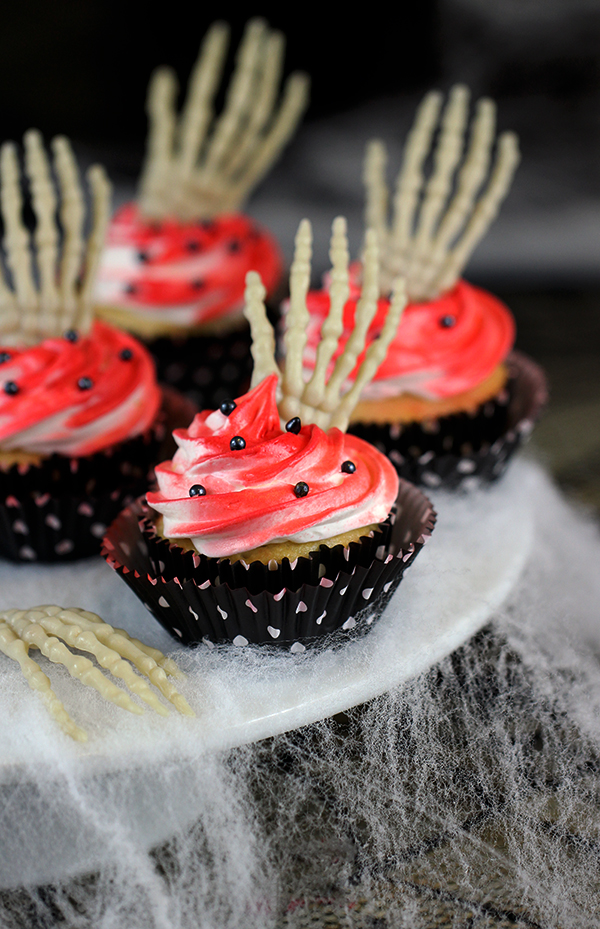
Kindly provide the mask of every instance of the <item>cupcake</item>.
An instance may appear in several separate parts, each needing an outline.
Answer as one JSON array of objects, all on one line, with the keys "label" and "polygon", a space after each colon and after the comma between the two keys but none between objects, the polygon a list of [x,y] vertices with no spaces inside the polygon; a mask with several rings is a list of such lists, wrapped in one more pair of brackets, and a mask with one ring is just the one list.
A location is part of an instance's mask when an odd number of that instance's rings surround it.
[{"label": "cupcake", "polygon": [[220,116],[213,118],[214,99],[219,90],[228,42],[228,27],[216,22],[208,32],[192,74],[181,115],[175,111],[176,79],[170,68],[157,69],[150,83],[148,97],[149,134],[137,201],[123,205],[111,222],[94,295],[99,315],[146,340],[156,360],[160,379],[189,393],[199,405],[217,405],[224,397],[248,388],[251,370],[248,328],[242,314],[246,272],[258,269],[270,296],[278,289],[283,267],[280,249],[270,233],[241,211],[249,195],[275,161],[293,133],[307,104],[307,76],[296,72],[287,79],[280,101],[278,95],[284,48],[283,35],[269,29],[264,21],[256,18],[248,23]]},{"label": "cupcake", "polygon": [[[491,100],[480,99],[467,136],[469,94],[465,87],[454,87],[442,114],[442,95],[430,92],[421,105],[406,144],[389,218],[385,147],[376,140],[368,146],[365,167],[367,227],[376,230],[382,251],[382,268],[379,306],[367,338],[376,337],[388,302],[389,287],[396,274],[404,275],[409,301],[388,354],[371,383],[364,387],[348,430],[369,440],[387,453],[403,477],[432,486],[450,486],[496,479],[503,471],[510,455],[530,431],[546,399],[545,379],[537,365],[512,350],[516,325],[508,308],[493,295],[461,278],[471,253],[494,218],[508,190],[519,158],[517,138],[509,131],[499,135],[494,157],[495,107]],[[308,365],[314,363],[314,350],[330,301],[326,289],[309,294],[310,325]],[[354,265],[344,313],[344,340],[350,337],[363,282],[360,265]]]},{"label": "cupcake", "polygon": [[26,168],[36,226],[32,237],[22,222],[21,180],[15,145],[7,142],[0,151],[1,200],[7,272],[0,281],[3,307],[0,324],[0,555],[20,561],[73,559],[98,552],[104,529],[125,503],[147,488],[147,476],[163,436],[165,411],[150,355],[132,336],[92,317],[92,286],[108,219],[109,185],[102,168],[95,166],[88,171],[92,208],[91,232],[86,243],[83,236],[84,202],[73,152],[64,137],[53,140],[54,168],[60,193],[60,226],[63,247],[56,218],[57,199],[40,133],[31,130],[25,137]]},{"label": "cupcake", "polygon": [[[344,220],[336,220],[332,240],[332,303],[313,375],[306,385],[302,378],[302,339],[307,316],[305,300],[310,276],[310,226],[303,222],[296,240],[296,253],[291,273],[291,308],[287,318],[289,351],[284,372],[274,360],[275,337],[264,307],[265,289],[255,271],[248,274],[245,311],[252,328],[254,368],[252,390],[237,399],[225,401],[219,409],[198,414],[188,429],[174,432],[178,450],[172,460],[156,467],[158,489],[120,515],[106,535],[102,552],[170,633],[191,645],[205,640],[280,644],[298,652],[309,641],[339,629],[366,628],[378,616],[433,527],[433,513],[428,500],[413,486],[401,480],[387,458],[362,439],[344,433],[358,392],[378,367],[394,334],[404,302],[402,287],[397,285],[379,339],[372,342],[357,372],[355,387],[340,397],[345,370],[352,370],[365,344],[357,338],[348,344],[330,378],[325,375],[336,346],[343,304],[339,299],[347,280]],[[364,334],[376,309],[376,299],[361,301],[357,327]],[[377,276],[377,247],[371,239],[365,258],[365,276],[370,280]]]}]

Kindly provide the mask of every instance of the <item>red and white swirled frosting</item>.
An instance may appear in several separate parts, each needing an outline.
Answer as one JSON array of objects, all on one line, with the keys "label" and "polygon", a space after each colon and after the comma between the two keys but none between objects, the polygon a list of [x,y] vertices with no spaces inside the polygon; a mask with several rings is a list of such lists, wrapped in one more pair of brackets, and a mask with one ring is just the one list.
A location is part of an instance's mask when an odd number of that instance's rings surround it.
[{"label": "red and white swirled frosting", "polygon": [[246,273],[250,270],[258,270],[269,295],[280,281],[283,265],[281,254],[276,242],[263,228],[242,214],[223,215],[212,220],[183,223],[170,219],[158,222],[144,220],[135,203],[127,203],[116,213],[109,228],[107,244],[101,260],[96,289],[97,306],[116,307],[134,315],[144,315],[177,327],[190,327],[242,312]]},{"label": "red and white swirled frosting", "polygon": [[[385,520],[398,493],[398,477],[389,460],[368,443],[333,428],[326,432],[314,425],[303,425],[298,433],[281,430],[276,401],[277,375],[270,376],[238,400],[236,407],[228,416],[219,410],[199,413],[187,430],[175,430],[174,437],[179,447],[173,459],[155,468],[159,491],[147,495],[148,504],[164,516],[164,535],[170,538],[189,538],[198,551],[213,558],[251,550],[273,541],[312,542]],[[295,488],[301,481],[309,487],[305,496],[296,496]],[[231,440],[242,437],[246,447],[232,451]],[[206,491],[204,495],[189,495],[196,484]],[[345,461],[356,465],[352,473],[341,470]]]},{"label": "red and white swirled frosting", "polygon": [[41,454],[59,453],[68,456],[86,456],[146,431],[156,417],[161,401],[152,359],[147,351],[132,336],[97,320],[88,335],[74,338],[50,338],[32,347],[0,349],[0,449],[18,449]]},{"label": "red and white swirled frosting", "polygon": [[[447,398],[470,390],[485,380],[508,355],[515,339],[515,324],[511,313],[501,301],[486,291],[461,280],[448,292],[429,302],[408,304],[404,311],[397,334],[373,380],[361,394],[363,400],[377,400],[409,393],[431,400]],[[308,333],[307,367],[313,366],[322,323],[329,310],[329,293],[326,289],[308,294],[308,307],[311,317]],[[350,297],[344,309],[344,333],[340,343],[340,351],[354,327],[354,316],[361,288],[352,283]],[[389,301],[382,298],[368,334],[368,344],[380,333]]]}]

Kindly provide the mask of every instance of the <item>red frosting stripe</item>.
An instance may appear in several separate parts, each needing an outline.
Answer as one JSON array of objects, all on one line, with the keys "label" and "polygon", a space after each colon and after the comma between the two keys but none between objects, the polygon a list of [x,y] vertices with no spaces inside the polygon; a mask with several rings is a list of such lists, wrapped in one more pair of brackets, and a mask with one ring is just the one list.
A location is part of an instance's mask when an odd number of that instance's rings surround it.
[{"label": "red frosting stripe", "polygon": [[83,457],[146,431],[156,417],[160,404],[160,395],[151,356],[133,337],[97,320],[86,337],[48,339],[30,348],[0,348],[0,448],[19,449],[45,454],[58,453]]},{"label": "red frosting stripe", "polygon": [[[375,399],[410,392],[429,399],[441,399],[468,391],[484,381],[507,356],[514,342],[515,326],[513,317],[503,303],[486,291],[461,280],[446,294],[429,302],[408,304],[404,311],[396,337],[391,344],[386,357],[373,380],[362,394],[364,399]],[[308,365],[314,364],[314,357],[322,323],[329,310],[329,293],[324,290],[308,294],[308,308],[311,315],[308,343],[311,352]],[[360,292],[355,284],[344,310],[344,332],[338,352],[342,349],[354,325],[354,316]],[[389,301],[382,298],[368,335],[368,343],[380,333]]]},{"label": "red frosting stripe", "polygon": [[[190,538],[199,551],[213,558],[246,551],[275,540],[314,541],[385,520],[398,493],[398,480],[394,467],[380,452],[362,440],[332,428],[326,433],[314,424],[302,426],[298,433],[281,430],[276,403],[277,375],[272,375],[237,401],[236,408],[227,416],[219,410],[199,413],[189,428],[173,433],[179,448],[172,460],[156,467],[159,492],[147,494],[148,503],[164,517],[164,534],[170,538]],[[190,488],[200,484],[206,494],[190,496]],[[245,447],[232,451],[232,440],[243,438]],[[306,495],[297,495],[296,487],[303,482],[309,486]],[[349,460],[356,466],[353,472],[342,471],[342,464]]]},{"label": "red frosting stripe", "polygon": [[280,280],[283,264],[279,248],[271,236],[249,218],[240,214],[223,215],[213,220],[183,223],[170,219],[159,222],[150,222],[141,217],[136,203],[128,203],[117,212],[110,225],[106,247],[99,271],[97,289],[97,303],[133,311],[163,311],[175,316],[178,308],[186,308],[186,324],[206,322],[222,314],[241,310],[243,302],[246,273],[250,270],[259,271],[268,293],[272,292]]}]

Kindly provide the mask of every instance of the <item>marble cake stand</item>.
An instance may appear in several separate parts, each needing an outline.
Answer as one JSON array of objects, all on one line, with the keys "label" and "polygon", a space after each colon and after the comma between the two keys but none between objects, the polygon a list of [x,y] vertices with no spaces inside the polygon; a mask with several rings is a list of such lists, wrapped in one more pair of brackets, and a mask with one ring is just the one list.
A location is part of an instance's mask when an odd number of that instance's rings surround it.
[{"label": "marble cake stand", "polygon": [[[89,743],[81,745],[64,738],[9,660],[0,655],[3,685],[0,689],[0,790],[10,814],[0,819],[0,886],[47,882],[95,868],[103,861],[102,843],[95,842],[80,788],[88,779],[105,779],[141,844],[149,848],[196,818],[197,810],[187,785],[190,759],[282,733],[332,715],[372,698],[419,674],[462,644],[487,622],[516,584],[532,548],[534,521],[530,491],[539,474],[538,466],[519,458],[499,484],[466,495],[430,491],[439,517],[435,533],[408,572],[385,612],[367,634],[325,650],[296,654],[232,647],[187,649],[172,641],[113,572],[100,559],[59,568],[0,564],[0,608],[56,602],[96,610],[108,621],[173,655],[189,676],[181,689],[198,714],[196,720],[171,715],[167,720],[148,712],[140,718],[103,703],[94,692],[75,683],[58,667],[48,671],[57,692],[77,722],[89,731]],[[40,854],[24,855],[23,831],[34,818]],[[170,765],[168,814],[162,795],[164,779],[150,776],[154,765]],[[27,811],[21,828],[20,810]]]}]

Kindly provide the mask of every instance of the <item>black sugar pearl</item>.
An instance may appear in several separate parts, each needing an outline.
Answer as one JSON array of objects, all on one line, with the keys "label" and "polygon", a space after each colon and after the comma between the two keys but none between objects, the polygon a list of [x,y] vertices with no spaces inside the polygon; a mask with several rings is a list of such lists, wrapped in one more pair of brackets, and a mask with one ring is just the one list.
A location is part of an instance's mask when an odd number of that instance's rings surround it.
[{"label": "black sugar pearl", "polygon": [[149,254],[145,251],[139,251],[137,257],[139,262],[142,263],[147,263],[149,260]]},{"label": "black sugar pearl", "polygon": [[307,483],[300,481],[294,487],[294,493],[298,498],[305,497],[309,492],[309,487]]},{"label": "black sugar pearl", "polygon": [[73,329],[70,329],[65,332],[64,337],[66,340],[72,343],[76,343],[78,340],[78,335],[77,331]]},{"label": "black sugar pearl", "polygon": [[442,328],[451,328],[455,326],[456,322],[456,318],[451,315],[446,315],[439,319],[439,323]]},{"label": "black sugar pearl", "polygon": [[125,284],[124,291],[126,294],[131,295],[136,294],[138,290],[137,286],[131,283],[126,285]]},{"label": "black sugar pearl", "polygon": [[123,348],[121,351],[119,356],[121,360],[126,361],[130,361],[133,356],[133,351],[129,348]]},{"label": "black sugar pearl", "polygon": [[202,279],[196,279],[191,282],[191,286],[193,290],[199,290],[203,289],[205,285],[205,281]]},{"label": "black sugar pearl", "polygon": [[202,496],[206,495],[206,490],[204,486],[200,484],[195,484],[190,487],[189,492],[190,497],[198,496]]},{"label": "black sugar pearl", "polygon": [[293,417],[287,422],[285,427],[287,432],[290,432],[294,434],[299,434],[301,427],[301,421],[299,417]]},{"label": "black sugar pearl", "polygon": [[186,242],[185,247],[187,251],[192,253],[200,251],[200,246],[199,242],[194,240],[189,240],[191,241]]},{"label": "black sugar pearl", "polygon": [[93,380],[88,377],[80,377],[77,383],[78,388],[83,391],[90,390],[93,386]]},{"label": "black sugar pearl", "polygon": [[9,352],[8,352],[2,351],[4,352],[0,352],[0,364],[3,364],[10,360],[12,356]]},{"label": "black sugar pearl", "polygon": [[341,468],[342,472],[350,474],[354,473],[356,470],[356,465],[351,460],[347,460],[342,463]]},{"label": "black sugar pearl", "polygon": [[224,415],[229,416],[237,406],[235,402],[231,399],[227,399],[222,402],[220,406],[220,410]]},{"label": "black sugar pearl", "polygon": [[232,451],[245,449],[246,443],[242,436],[234,436],[230,442],[230,448]]},{"label": "black sugar pearl", "polygon": [[241,243],[237,240],[234,239],[229,242],[227,246],[227,249],[230,254],[238,253],[241,249]]},{"label": "black sugar pearl", "polygon": [[5,393],[8,395],[15,395],[19,392],[19,388],[17,384],[13,381],[6,381],[3,388]]}]

